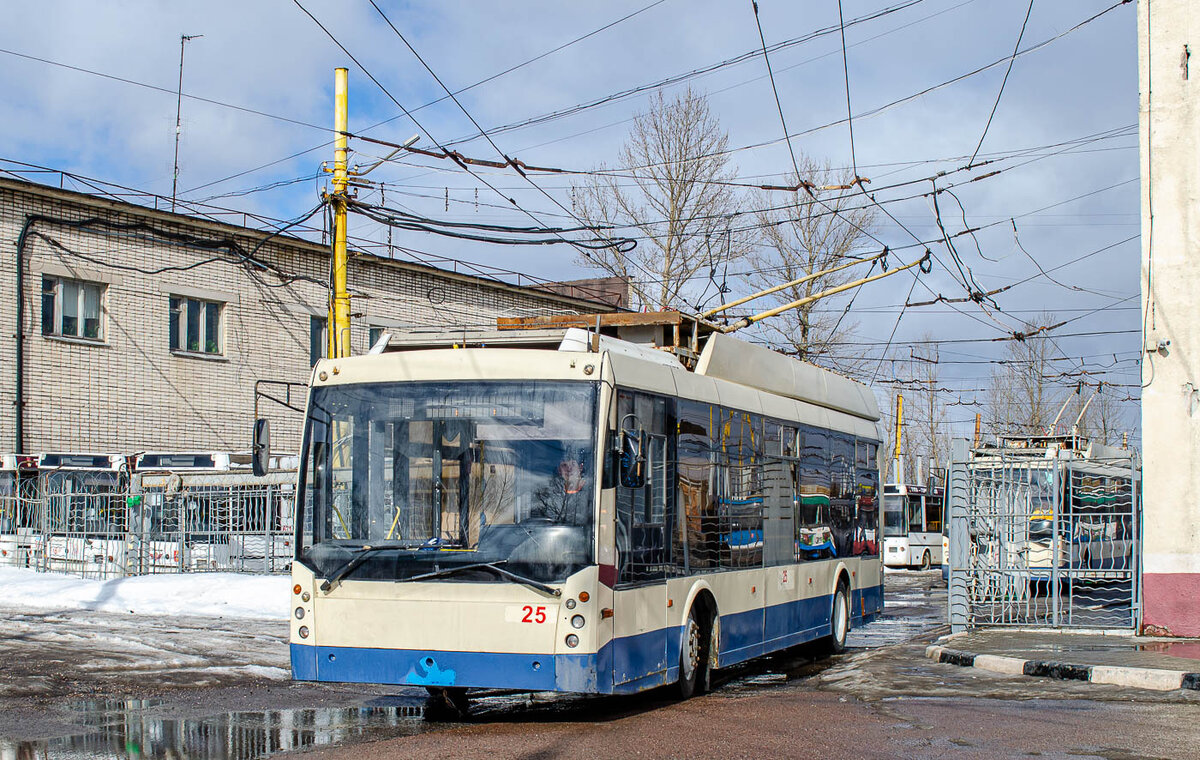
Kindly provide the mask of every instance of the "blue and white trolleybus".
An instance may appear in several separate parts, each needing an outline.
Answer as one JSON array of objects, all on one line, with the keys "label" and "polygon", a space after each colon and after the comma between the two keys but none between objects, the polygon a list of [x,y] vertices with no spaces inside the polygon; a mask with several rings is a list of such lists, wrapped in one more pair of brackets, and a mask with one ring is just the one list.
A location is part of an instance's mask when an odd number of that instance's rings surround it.
[{"label": "blue and white trolleybus", "polygon": [[290,646],[294,679],[415,685],[463,694],[466,689],[488,688],[628,694],[675,683],[684,697],[707,689],[711,671],[814,639],[842,649],[848,631],[882,612],[878,412],[872,392],[859,383],[714,331],[688,354],[573,329],[530,331],[478,347],[408,349],[397,345],[374,355],[320,361],[314,369],[301,454]]}]

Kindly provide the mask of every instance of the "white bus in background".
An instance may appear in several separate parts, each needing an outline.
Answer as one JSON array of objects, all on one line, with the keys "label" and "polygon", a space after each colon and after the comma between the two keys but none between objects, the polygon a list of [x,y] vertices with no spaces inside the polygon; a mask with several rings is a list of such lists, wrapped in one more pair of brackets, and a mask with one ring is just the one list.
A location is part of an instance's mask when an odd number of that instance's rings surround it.
[{"label": "white bus in background", "polygon": [[28,567],[29,561],[29,547],[33,532],[32,517],[20,492],[20,481],[21,475],[17,456],[3,454],[0,458],[0,566]]},{"label": "white bus in background", "polygon": [[[272,572],[288,567],[294,552],[293,495],[295,486],[295,457],[275,457],[271,472],[259,478],[251,474],[248,454],[217,452],[146,452],[138,456],[133,490],[141,500],[132,510],[131,539],[140,547],[139,572],[226,570]],[[277,467],[290,464],[292,469],[281,471]]]},{"label": "white bus in background", "polygon": [[943,540],[944,506],[944,489],[935,487],[901,484],[884,484],[884,565],[888,567],[917,567],[925,571],[944,562],[945,544]]},{"label": "white bus in background", "polygon": [[[386,351],[378,355],[322,360],[314,369],[301,454],[297,531],[290,643],[293,678],[300,680],[422,685],[458,703],[470,687],[628,694],[674,682],[684,697],[707,689],[711,671],[808,641],[824,640],[840,651],[848,631],[882,611],[882,568],[879,555],[879,415],[872,391],[856,382],[718,333],[707,336],[691,371],[669,352],[576,330],[539,331],[522,342],[503,333],[473,341],[458,333],[453,343],[489,347]],[[614,315],[646,332],[670,333],[649,314]]]},{"label": "white bus in background", "polygon": [[45,530],[30,551],[43,554],[40,561],[44,569],[101,578],[125,575],[127,523],[125,499],[129,475],[128,457],[118,454],[90,453],[43,453],[38,456],[39,495],[45,504]]}]

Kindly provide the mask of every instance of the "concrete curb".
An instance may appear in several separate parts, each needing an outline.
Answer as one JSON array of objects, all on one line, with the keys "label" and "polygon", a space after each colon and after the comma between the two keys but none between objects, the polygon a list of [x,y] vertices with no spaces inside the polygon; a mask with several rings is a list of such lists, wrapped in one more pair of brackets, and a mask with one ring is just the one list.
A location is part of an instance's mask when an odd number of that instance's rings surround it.
[{"label": "concrete curb", "polygon": [[936,662],[976,668],[1007,675],[1021,675],[1082,681],[1161,691],[1184,689],[1200,691],[1200,673],[1161,669],[1118,666],[1086,665],[1051,661],[1029,660],[1014,657],[986,654],[978,654],[932,644],[925,651],[926,656]]}]

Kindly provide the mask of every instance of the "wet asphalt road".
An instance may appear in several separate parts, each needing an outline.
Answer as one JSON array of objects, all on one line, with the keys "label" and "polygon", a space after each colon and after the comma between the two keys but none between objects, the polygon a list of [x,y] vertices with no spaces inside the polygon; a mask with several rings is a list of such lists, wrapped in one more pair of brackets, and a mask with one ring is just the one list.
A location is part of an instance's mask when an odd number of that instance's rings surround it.
[{"label": "wet asphalt road", "polygon": [[943,631],[945,592],[937,571],[888,573],[885,619],[853,633],[848,654],[828,659],[813,647],[801,648],[719,674],[714,693],[681,704],[661,692],[629,698],[494,694],[478,698],[466,722],[441,723],[423,719],[424,692],[382,687],[295,685],[286,680],[285,625],[275,623],[106,615],[101,613],[4,611],[0,651],[7,665],[0,681],[0,757],[164,757],[246,758],[295,753],[304,758],[478,757],[482,758],[675,757],[1007,757],[1200,758],[1200,705],[1191,693],[1139,692],[1113,687],[1006,676],[934,663],[922,657],[925,644]]}]

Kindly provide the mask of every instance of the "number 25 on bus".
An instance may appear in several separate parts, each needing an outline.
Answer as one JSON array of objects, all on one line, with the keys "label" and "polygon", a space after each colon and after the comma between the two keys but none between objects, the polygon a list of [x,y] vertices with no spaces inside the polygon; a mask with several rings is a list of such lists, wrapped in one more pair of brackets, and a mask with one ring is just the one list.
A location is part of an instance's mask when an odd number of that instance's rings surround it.
[{"label": "number 25 on bus", "polygon": [[431,348],[321,361],[314,370],[302,443],[290,643],[294,679],[415,685],[438,689],[495,688],[623,694],[675,683],[684,697],[707,689],[712,670],[819,638],[840,651],[848,630],[881,612],[878,411],[871,391],[858,383],[724,335],[712,334],[691,371],[664,351],[607,337],[597,342],[570,329],[558,347]]}]

